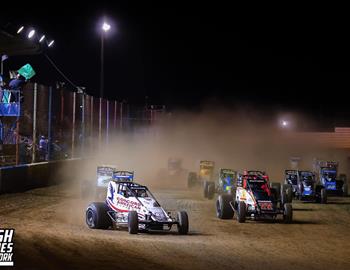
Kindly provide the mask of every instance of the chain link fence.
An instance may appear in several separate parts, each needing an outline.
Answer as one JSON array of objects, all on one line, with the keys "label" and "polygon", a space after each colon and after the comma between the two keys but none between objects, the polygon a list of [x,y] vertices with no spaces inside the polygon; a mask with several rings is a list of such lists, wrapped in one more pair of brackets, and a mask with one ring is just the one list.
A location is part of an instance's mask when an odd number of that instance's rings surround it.
[{"label": "chain link fence", "polygon": [[[20,94],[20,101],[17,105],[20,109],[17,115],[12,115],[0,110],[0,137],[1,141],[0,148],[0,166],[29,163],[69,158],[82,156],[86,151],[98,150],[100,146],[110,143],[111,137],[126,132],[133,132],[150,127],[165,111],[165,106],[134,106],[124,102],[102,99],[88,95],[83,92],[73,92],[61,87],[54,88],[27,82]],[[4,90],[0,90],[2,95]]]}]

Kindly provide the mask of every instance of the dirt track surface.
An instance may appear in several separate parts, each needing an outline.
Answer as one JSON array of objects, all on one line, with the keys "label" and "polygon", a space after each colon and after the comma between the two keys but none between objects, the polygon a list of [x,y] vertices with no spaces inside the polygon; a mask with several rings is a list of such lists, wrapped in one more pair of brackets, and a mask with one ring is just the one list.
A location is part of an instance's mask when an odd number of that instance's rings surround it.
[{"label": "dirt track surface", "polygon": [[295,224],[271,223],[249,221],[241,225],[235,220],[218,220],[215,215],[214,201],[203,200],[200,192],[178,191],[157,191],[153,192],[163,206],[169,210],[187,210],[190,218],[190,235],[180,237],[176,232],[129,235],[127,231],[99,230],[91,230],[85,225],[84,214],[89,200],[80,200],[74,190],[58,186],[29,191],[25,193],[5,195],[0,195],[0,228],[15,228],[15,245],[14,256],[16,268],[23,269],[217,269],[350,269],[350,198],[329,198],[330,203],[326,205],[307,203],[293,202]]}]

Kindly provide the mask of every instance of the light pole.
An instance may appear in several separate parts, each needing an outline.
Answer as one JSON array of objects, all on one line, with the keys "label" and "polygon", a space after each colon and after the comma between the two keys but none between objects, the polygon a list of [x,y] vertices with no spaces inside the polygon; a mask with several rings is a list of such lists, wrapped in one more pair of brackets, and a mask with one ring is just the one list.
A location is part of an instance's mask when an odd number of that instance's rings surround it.
[{"label": "light pole", "polygon": [[101,57],[100,84],[100,94],[99,113],[99,143],[101,143],[102,133],[102,101],[104,93],[104,35],[110,30],[111,26],[106,22],[105,21],[102,25],[101,30]]},{"label": "light pole", "polygon": [[102,26],[101,37],[101,72],[100,77],[101,75],[100,82],[100,98],[103,98],[104,90],[104,37],[105,33],[106,33],[110,30],[111,26],[106,22],[104,22]]}]

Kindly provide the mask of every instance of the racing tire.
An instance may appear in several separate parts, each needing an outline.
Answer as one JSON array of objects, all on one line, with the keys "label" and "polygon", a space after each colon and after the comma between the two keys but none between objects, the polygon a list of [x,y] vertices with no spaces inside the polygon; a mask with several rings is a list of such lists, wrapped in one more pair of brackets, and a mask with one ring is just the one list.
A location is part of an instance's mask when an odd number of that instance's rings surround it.
[{"label": "racing tire", "polygon": [[284,205],[287,203],[288,203],[287,195],[285,191],[282,191],[281,193],[280,200],[281,198],[280,205],[283,210]]},{"label": "racing tire", "polygon": [[100,202],[94,202],[88,205],[86,212],[86,223],[90,229],[106,229],[112,225],[112,222],[108,214],[109,209],[106,203]]},{"label": "racing tire", "polygon": [[240,223],[244,223],[246,220],[246,206],[245,202],[241,201],[238,203],[237,216],[237,221]]},{"label": "racing tire", "polygon": [[204,197],[204,198],[208,198],[208,185],[209,185],[208,181],[204,181],[203,193]]},{"label": "racing tire", "polygon": [[290,203],[286,203],[285,205],[284,203],[283,216],[283,221],[284,223],[288,223],[288,224],[292,222],[293,216],[293,212],[292,205]]},{"label": "racing tire", "polygon": [[320,192],[320,203],[322,204],[326,204],[327,202],[327,192],[325,188],[322,188]]},{"label": "racing tire", "polygon": [[179,234],[184,235],[188,234],[189,228],[189,222],[187,212],[183,211],[181,211],[177,213],[177,217],[178,225],[177,223],[178,232]]},{"label": "racing tire", "polygon": [[192,188],[195,187],[195,186],[197,182],[197,174],[194,172],[189,172],[188,176],[188,180],[187,182],[188,188]]},{"label": "racing tire", "polygon": [[293,198],[293,190],[291,185],[289,184],[284,184],[283,187],[283,191],[285,192],[286,196],[286,201],[287,203],[291,203]]},{"label": "racing tire", "polygon": [[210,200],[212,200],[214,196],[215,192],[215,183],[211,182],[209,182],[207,188],[207,198]]},{"label": "racing tire", "polygon": [[135,211],[129,211],[128,214],[128,230],[129,234],[137,234],[138,232],[139,226],[138,217],[138,213]]},{"label": "racing tire", "polygon": [[347,183],[347,179],[346,174],[340,174],[339,177],[339,179],[343,181],[345,183]]},{"label": "racing tire", "polygon": [[275,199],[279,200],[280,199],[281,191],[281,183],[271,182],[270,183],[270,188],[274,188],[276,191],[278,198]]},{"label": "racing tire", "polygon": [[221,219],[232,219],[235,213],[232,208],[230,204],[234,199],[232,195],[228,194],[221,194],[216,201],[216,216]]},{"label": "racing tire", "polygon": [[347,183],[344,183],[342,188],[342,192],[344,197],[348,196],[348,187]]}]

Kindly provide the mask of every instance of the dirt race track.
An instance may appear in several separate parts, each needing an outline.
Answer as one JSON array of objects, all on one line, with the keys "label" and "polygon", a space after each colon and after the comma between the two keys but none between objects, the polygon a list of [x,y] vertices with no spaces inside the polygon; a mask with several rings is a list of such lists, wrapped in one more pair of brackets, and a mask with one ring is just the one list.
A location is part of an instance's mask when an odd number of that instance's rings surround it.
[{"label": "dirt race track", "polygon": [[21,269],[214,269],[327,269],[350,269],[350,198],[329,198],[329,204],[323,205],[308,203],[293,202],[295,224],[254,222],[250,221],[241,225],[235,220],[218,220],[215,215],[214,201],[203,200],[200,192],[178,191],[157,191],[153,192],[163,206],[169,210],[188,210],[190,221],[190,235],[180,236],[175,233],[160,233],[129,235],[127,231],[99,230],[88,229],[84,220],[85,208],[90,200],[81,201],[78,197],[76,191],[62,186],[32,190],[25,193],[5,195],[0,195],[0,228],[15,228],[15,239],[14,256],[16,268]]}]

